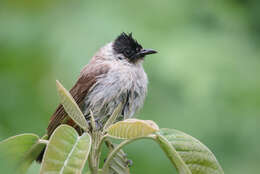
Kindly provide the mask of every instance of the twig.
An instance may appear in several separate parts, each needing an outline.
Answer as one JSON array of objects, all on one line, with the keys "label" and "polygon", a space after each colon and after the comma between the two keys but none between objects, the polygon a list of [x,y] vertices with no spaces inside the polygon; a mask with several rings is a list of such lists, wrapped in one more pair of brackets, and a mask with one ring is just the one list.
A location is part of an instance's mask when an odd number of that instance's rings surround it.
[{"label": "twig", "polygon": [[148,135],[150,136],[143,137],[139,137],[135,138],[122,141],[119,145],[114,148],[108,156],[104,164],[102,169],[104,173],[104,174],[108,173],[109,167],[109,165],[111,161],[115,155],[117,153],[118,153],[121,148],[126,145],[137,140],[146,138],[149,139],[155,139],[155,135]]}]

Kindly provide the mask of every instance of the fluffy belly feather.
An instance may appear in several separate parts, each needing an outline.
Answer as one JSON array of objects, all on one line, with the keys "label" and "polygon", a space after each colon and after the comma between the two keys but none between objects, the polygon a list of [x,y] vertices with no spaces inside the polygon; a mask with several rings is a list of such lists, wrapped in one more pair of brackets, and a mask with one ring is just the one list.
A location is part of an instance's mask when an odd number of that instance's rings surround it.
[{"label": "fluffy belly feather", "polygon": [[[83,108],[82,108],[85,115],[88,116],[90,109],[94,114],[95,118],[100,119],[98,120],[104,121],[110,116],[117,106],[121,103],[123,104],[122,115],[124,119],[132,117],[135,113],[137,111],[142,107],[146,95],[147,87],[147,77],[142,67],[132,68],[120,67],[120,68],[112,70],[105,75],[100,76],[95,84],[90,90],[85,98]],[[131,69],[131,71],[128,70]]]}]

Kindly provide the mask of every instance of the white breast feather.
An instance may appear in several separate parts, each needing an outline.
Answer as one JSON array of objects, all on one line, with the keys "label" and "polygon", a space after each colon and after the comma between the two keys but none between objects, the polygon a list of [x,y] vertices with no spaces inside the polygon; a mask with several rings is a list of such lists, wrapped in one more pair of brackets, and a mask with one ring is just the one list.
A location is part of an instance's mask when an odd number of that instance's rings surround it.
[{"label": "white breast feather", "polygon": [[102,63],[107,64],[111,67],[108,73],[103,75],[99,76],[97,81],[91,89],[88,94],[85,100],[86,108],[86,112],[88,113],[90,108],[96,117],[103,117],[107,115],[110,115],[120,102],[125,102],[127,97],[127,93],[130,92],[130,96],[128,105],[124,111],[124,117],[129,118],[133,116],[135,112],[139,110],[142,106],[146,95],[147,89],[147,82],[148,84],[147,76],[142,67],[141,62],[137,64],[132,64],[125,61],[119,60],[112,60],[114,61],[109,60]]}]

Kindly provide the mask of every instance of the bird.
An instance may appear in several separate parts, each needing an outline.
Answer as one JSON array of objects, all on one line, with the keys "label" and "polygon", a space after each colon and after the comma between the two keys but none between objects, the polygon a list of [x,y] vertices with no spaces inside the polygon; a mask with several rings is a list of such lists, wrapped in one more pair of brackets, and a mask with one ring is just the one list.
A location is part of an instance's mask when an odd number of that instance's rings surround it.
[{"label": "bird", "polygon": [[[148,78],[143,67],[143,62],[146,56],[148,55],[157,53],[157,51],[150,49],[145,49],[133,38],[132,33],[128,33],[122,32],[114,41],[110,42],[98,50],[91,59],[89,63],[84,67],[80,73],[79,77],[74,86],[71,88],[70,93],[82,111],[86,119],[90,118],[90,112],[92,112],[96,120],[98,120],[101,125],[105,122],[121,102],[122,105],[120,115],[121,119],[125,119],[132,118],[136,112],[140,110],[144,103],[147,92]],[[47,134],[49,138],[56,128],[61,124],[67,124],[75,128],[80,134],[80,128],[76,126],[72,119],[69,118],[63,106],[60,104],[51,117],[47,129]]]}]

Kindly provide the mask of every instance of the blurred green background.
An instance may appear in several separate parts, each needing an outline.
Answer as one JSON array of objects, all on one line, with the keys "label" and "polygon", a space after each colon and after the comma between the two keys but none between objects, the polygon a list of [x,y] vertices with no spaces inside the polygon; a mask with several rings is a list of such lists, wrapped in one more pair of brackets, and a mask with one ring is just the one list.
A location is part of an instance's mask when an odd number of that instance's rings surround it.
[{"label": "blurred green background", "polygon": [[[199,139],[213,151],[226,173],[232,174],[259,173],[260,153],[259,147],[260,141],[260,50],[260,0],[219,0],[215,1],[197,0],[169,0],[153,1],[149,0],[137,1],[103,0],[95,1],[81,0],[77,1],[61,0],[15,0],[11,1],[1,0],[0,6],[0,140],[17,134],[31,132],[43,136],[50,116],[59,102],[56,92],[55,80],[59,79],[68,90],[74,84],[81,69],[99,48],[112,40],[122,32],[133,32],[134,37],[145,47],[157,49],[160,53],[146,58],[144,65],[150,81],[148,95],[144,106],[137,118],[154,120],[161,127],[175,128],[183,131]],[[131,173],[176,173],[174,169],[157,144],[146,140],[134,143],[126,148],[129,158],[134,161]],[[34,164],[28,173],[37,173],[40,165]]]}]

